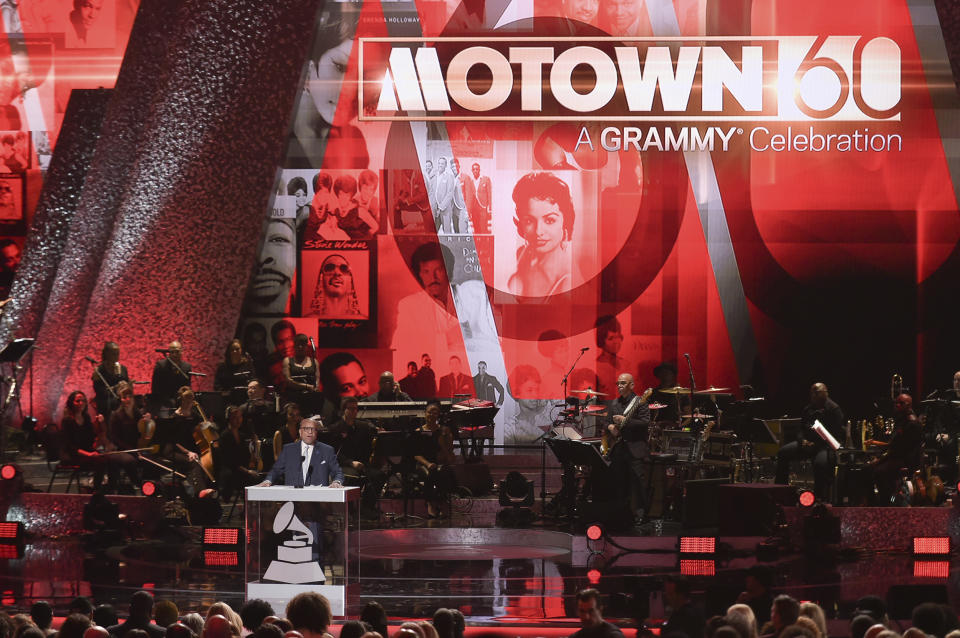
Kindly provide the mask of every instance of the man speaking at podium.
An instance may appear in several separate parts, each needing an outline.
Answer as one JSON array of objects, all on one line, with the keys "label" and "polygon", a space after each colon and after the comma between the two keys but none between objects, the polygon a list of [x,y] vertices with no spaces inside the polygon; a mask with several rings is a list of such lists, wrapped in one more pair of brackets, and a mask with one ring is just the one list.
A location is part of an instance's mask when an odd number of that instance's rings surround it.
[{"label": "man speaking at podium", "polygon": [[297,487],[310,486],[325,486],[342,488],[343,473],[338,463],[334,449],[328,445],[317,442],[317,428],[315,422],[309,419],[303,419],[299,426],[300,439],[285,445],[267,477],[259,486],[268,486],[279,484]]}]

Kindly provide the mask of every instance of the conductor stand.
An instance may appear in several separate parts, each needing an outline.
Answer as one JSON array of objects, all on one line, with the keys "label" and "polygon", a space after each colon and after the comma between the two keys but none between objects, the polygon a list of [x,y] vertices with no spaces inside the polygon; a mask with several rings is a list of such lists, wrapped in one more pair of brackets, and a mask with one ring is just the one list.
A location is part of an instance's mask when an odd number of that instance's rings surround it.
[{"label": "conductor stand", "polygon": [[[3,401],[0,411],[4,418],[0,422],[0,458],[6,458],[7,450],[7,432],[13,417],[11,411],[14,401],[20,411],[21,418],[24,415],[20,401],[20,395],[23,379],[27,369],[18,363],[30,352],[32,366],[32,352],[36,340],[29,337],[12,341],[0,351],[0,370],[4,371],[3,364],[10,364],[10,375],[3,374],[3,382],[9,383],[9,387],[2,397]],[[32,374],[31,377],[31,390],[30,394],[32,419]]]},{"label": "conductor stand", "polygon": [[756,468],[754,457],[754,444],[774,444],[778,441],[765,422],[757,418],[744,418],[733,428],[738,440],[745,444],[746,466],[744,472],[744,482],[751,483],[758,481],[760,477],[754,475]]},{"label": "conductor stand", "polygon": [[543,438],[545,442],[563,468],[561,491],[557,495],[554,500],[557,506],[559,516],[563,516],[572,522],[578,514],[578,493],[576,475],[577,466],[589,468],[591,478],[595,478],[607,470],[608,465],[596,447],[590,444],[579,441],[560,438]]}]

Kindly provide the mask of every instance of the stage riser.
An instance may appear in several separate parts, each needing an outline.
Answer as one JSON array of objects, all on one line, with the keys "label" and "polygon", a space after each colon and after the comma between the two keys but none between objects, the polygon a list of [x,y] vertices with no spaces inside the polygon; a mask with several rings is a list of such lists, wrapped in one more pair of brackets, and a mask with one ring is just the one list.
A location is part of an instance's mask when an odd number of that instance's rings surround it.
[{"label": "stage riser", "polygon": [[[960,511],[950,506],[944,507],[891,508],[869,507],[839,507],[828,510],[835,516],[839,516],[841,523],[841,546],[871,550],[888,549],[908,552],[912,551],[912,539],[917,536],[949,536],[953,547],[960,546]],[[802,543],[803,519],[810,515],[810,511],[793,507],[784,509],[792,541]]]},{"label": "stage riser", "polygon": [[[92,496],[88,494],[38,493],[25,492],[20,494],[10,501],[0,503],[0,510],[7,521],[20,521],[24,523],[27,534],[35,536],[59,536],[81,534],[85,532],[83,524],[83,509]],[[128,526],[138,527],[148,533],[155,530],[163,518],[163,499],[140,496],[110,496],[109,500],[117,505],[121,514],[126,514]]]}]

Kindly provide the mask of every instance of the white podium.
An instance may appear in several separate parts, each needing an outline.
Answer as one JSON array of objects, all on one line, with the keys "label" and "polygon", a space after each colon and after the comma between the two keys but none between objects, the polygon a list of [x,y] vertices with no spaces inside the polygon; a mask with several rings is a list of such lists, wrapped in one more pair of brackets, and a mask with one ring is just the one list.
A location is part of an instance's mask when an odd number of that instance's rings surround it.
[{"label": "white podium", "polygon": [[359,596],[359,507],[360,489],[356,487],[345,488],[272,486],[246,488],[246,521],[247,547],[245,569],[246,599],[258,598],[266,600],[282,615],[287,603],[294,595],[306,591],[315,591],[329,598],[334,616],[345,616],[348,600]]}]

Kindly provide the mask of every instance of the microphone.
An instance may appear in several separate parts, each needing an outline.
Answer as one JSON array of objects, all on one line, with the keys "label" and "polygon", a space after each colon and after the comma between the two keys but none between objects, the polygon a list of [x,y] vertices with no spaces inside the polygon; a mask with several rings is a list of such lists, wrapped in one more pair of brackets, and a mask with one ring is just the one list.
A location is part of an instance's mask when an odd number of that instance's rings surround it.
[{"label": "microphone", "polygon": [[90,356],[86,356],[83,358],[92,364],[97,365],[98,362],[92,357]]},{"label": "microphone", "polygon": [[313,349],[315,354],[316,354],[317,350],[315,343],[312,336],[309,336],[309,340],[310,344]]},{"label": "microphone", "polygon": [[204,377],[208,375],[205,373],[201,373],[195,372],[190,372],[186,373],[191,376]]},{"label": "microphone", "polygon": [[683,355],[688,361],[690,360],[690,356],[689,353],[684,353]]},{"label": "microphone", "polygon": [[313,465],[311,464],[308,468],[306,476],[304,483],[305,486],[310,484],[310,482],[313,470]]},{"label": "microphone", "polygon": [[163,354],[167,354],[171,351],[170,350],[166,348],[157,348],[156,347],[155,352]]},{"label": "microphone", "polygon": [[580,352],[585,352],[589,350],[591,348],[587,347],[584,347],[580,349]]}]

